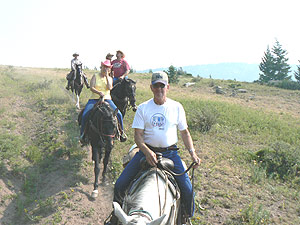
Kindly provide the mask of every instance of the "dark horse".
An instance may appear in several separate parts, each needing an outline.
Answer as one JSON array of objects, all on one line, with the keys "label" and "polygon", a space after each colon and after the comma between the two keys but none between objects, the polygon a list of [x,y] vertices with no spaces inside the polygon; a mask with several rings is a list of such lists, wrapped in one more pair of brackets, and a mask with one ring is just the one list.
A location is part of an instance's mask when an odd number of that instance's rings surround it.
[{"label": "dark horse", "polygon": [[135,105],[136,100],[135,96],[136,88],[136,82],[131,79],[127,78],[120,80],[118,80],[111,91],[112,100],[120,111],[121,111],[123,117],[125,116],[127,108],[131,106],[133,111],[135,112],[137,108],[136,103]]},{"label": "dark horse", "polygon": [[181,212],[180,197],[180,191],[173,176],[178,174],[171,174],[171,170],[174,166],[173,161],[169,159],[160,157],[162,155],[158,155],[158,163],[157,167],[150,167],[146,165],[146,160],[141,160],[142,166],[144,170],[140,172],[129,188],[123,202],[123,208],[117,202],[113,202],[114,209],[114,213],[123,225],[130,224],[161,225],[181,225],[183,220]]},{"label": "dark horse", "polygon": [[[95,173],[94,189],[92,193],[92,197],[95,198],[98,196],[98,182],[100,170],[100,162],[102,158],[103,152],[103,148],[105,148],[105,153],[103,163],[102,182],[104,182],[108,163],[111,152],[113,148],[114,139],[116,135],[118,135],[117,129],[118,123],[116,115],[118,110],[113,111],[111,107],[105,102],[99,101],[94,107],[88,116],[86,124],[86,130],[87,138],[92,148],[92,159],[94,162],[94,175]],[[81,124],[82,110],[78,117],[79,126]]]},{"label": "dark horse", "polygon": [[[80,109],[79,98],[80,95],[82,91],[83,85],[85,83],[88,89],[89,87],[88,82],[85,74],[83,73],[82,68],[82,64],[78,64],[77,66],[76,64],[76,69],[75,71],[71,71],[67,76],[68,84],[68,88],[70,85],[71,90],[73,94],[73,101],[74,99],[74,91],[77,98],[76,105],[77,108]],[[84,79],[84,83],[83,81]]]}]

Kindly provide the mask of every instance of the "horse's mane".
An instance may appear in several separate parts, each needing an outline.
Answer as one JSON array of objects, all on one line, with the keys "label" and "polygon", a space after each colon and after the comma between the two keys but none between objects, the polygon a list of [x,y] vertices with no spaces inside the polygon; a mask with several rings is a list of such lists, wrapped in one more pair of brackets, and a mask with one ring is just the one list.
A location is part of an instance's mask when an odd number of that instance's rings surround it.
[{"label": "horse's mane", "polygon": [[134,182],[129,191],[125,201],[128,209],[134,208],[138,208],[141,204],[140,203],[141,196],[148,194],[144,188],[146,185],[149,189],[149,185],[150,185],[154,186],[153,190],[157,189],[157,182],[155,181],[157,176],[160,179],[164,180],[167,178],[166,182],[168,182],[168,186],[173,196],[177,196],[179,191],[178,186],[173,182],[175,182],[174,178],[169,175],[168,176],[168,172],[161,170],[157,168],[155,169],[153,168],[142,173],[140,177],[137,180],[135,184]]},{"label": "horse's mane", "polygon": [[101,103],[95,107],[98,107],[95,109],[96,111],[97,112],[103,116],[109,116],[113,114],[113,110],[111,108],[108,104],[109,103],[103,102],[105,103]]},{"label": "horse's mane", "polygon": [[[141,201],[140,200],[143,195],[147,194],[145,190],[146,189],[143,189],[144,186],[149,184],[150,182],[151,184],[151,180],[155,179],[155,176],[156,174],[153,169],[152,171],[147,171],[143,173],[146,175],[139,179],[143,179],[136,185],[138,185],[134,190],[134,191],[129,193],[125,198],[124,203],[125,201],[127,205],[127,209],[138,208],[141,203]],[[152,182],[154,186],[156,183]]]}]

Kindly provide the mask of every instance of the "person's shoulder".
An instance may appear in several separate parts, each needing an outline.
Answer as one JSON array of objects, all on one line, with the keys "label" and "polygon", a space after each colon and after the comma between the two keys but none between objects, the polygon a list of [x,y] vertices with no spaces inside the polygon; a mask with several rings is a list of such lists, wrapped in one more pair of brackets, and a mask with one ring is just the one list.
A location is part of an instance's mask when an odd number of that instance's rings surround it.
[{"label": "person's shoulder", "polygon": [[168,97],[166,101],[168,105],[169,104],[173,104],[171,105],[177,104],[181,104],[177,101],[169,98]]},{"label": "person's shoulder", "polygon": [[178,107],[182,107],[182,104],[179,102],[175,100],[169,98],[168,97],[166,102],[168,106]]},{"label": "person's shoulder", "polygon": [[121,62],[125,64],[129,64],[128,63],[125,59],[122,59]]},{"label": "person's shoulder", "polygon": [[145,101],[138,106],[139,108],[143,108],[151,104],[152,104],[153,100],[153,99],[154,98],[150,99],[146,101]]}]

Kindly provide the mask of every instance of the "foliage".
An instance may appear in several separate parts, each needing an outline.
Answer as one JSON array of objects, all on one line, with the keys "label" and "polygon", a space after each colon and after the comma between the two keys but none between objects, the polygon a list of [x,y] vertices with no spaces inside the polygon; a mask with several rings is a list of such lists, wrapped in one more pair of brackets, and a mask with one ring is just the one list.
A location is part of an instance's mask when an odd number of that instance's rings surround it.
[{"label": "foliage", "polygon": [[168,69],[168,71],[163,71],[166,72],[168,74],[169,82],[170,83],[177,83],[179,82],[178,73],[177,75],[177,70],[172,64]]},{"label": "foliage", "polygon": [[256,208],[253,202],[252,203],[242,210],[240,214],[237,218],[233,218],[233,222],[229,224],[242,224],[261,225],[267,225],[271,223],[270,218],[270,214],[268,211],[264,210],[262,205],[261,204],[257,207]]},{"label": "foliage", "polygon": [[[300,65],[297,65],[297,69],[294,73],[295,78],[300,86]],[[300,63],[300,60],[299,61]]]},{"label": "foliage", "polygon": [[299,83],[291,80],[279,80],[275,82],[268,82],[267,85],[269,86],[273,86],[284,89],[293,90],[300,90],[300,81]]},{"label": "foliage", "polygon": [[290,80],[291,78],[292,77],[288,75],[290,71],[291,67],[290,66],[287,62],[288,61],[287,54],[288,54],[286,50],[284,50],[278,40],[276,40],[276,42],[272,49],[272,53],[274,54],[275,58],[274,65],[275,73],[274,80],[286,80],[284,79]]},{"label": "foliage", "polygon": [[259,68],[262,73],[258,74],[260,75],[259,81],[263,83],[268,82],[268,81],[273,79],[274,73],[274,62],[275,60],[268,46],[266,52],[264,53],[264,57],[262,58],[262,62],[260,63]]},{"label": "foliage", "polygon": [[214,108],[210,107],[206,107],[202,108],[197,108],[190,112],[189,111],[188,126],[189,126],[191,130],[199,131],[203,133],[207,132],[211,129],[213,125],[217,123],[218,118],[219,114],[218,113]]},{"label": "foliage", "polygon": [[196,82],[194,83],[200,82],[203,78],[202,77],[198,75],[197,77],[192,77],[194,78],[190,81],[192,82]]},{"label": "foliage", "polygon": [[259,68],[261,71],[260,75],[259,82],[264,83],[266,83],[271,80],[290,80],[291,78],[292,77],[288,75],[290,71],[291,67],[290,66],[287,62],[288,60],[287,55],[287,51],[283,49],[281,45],[277,39],[276,42],[271,51],[268,46],[261,63],[260,62]]},{"label": "foliage", "polygon": [[288,144],[283,142],[275,142],[272,146],[264,148],[256,152],[254,156],[254,160],[256,160],[262,168],[264,168],[268,177],[272,177],[277,178],[284,180],[293,179],[300,176],[300,158],[299,149],[293,148]]}]

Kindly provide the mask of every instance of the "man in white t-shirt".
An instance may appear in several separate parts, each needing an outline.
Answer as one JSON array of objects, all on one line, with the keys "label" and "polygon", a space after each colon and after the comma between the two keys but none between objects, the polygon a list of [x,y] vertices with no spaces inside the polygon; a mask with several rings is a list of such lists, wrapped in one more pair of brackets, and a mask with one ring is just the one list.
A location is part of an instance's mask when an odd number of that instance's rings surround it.
[{"label": "man in white t-shirt", "polygon": [[[126,190],[140,169],[140,159],[145,156],[148,163],[152,166],[156,166],[157,162],[157,158],[155,152],[161,152],[162,156],[173,160],[175,167],[173,172],[178,173],[184,172],[185,170],[180,157],[177,153],[178,149],[176,145],[178,141],[177,134],[177,128],[179,130],[185,146],[189,153],[192,159],[196,164],[194,168],[198,167],[201,161],[197,155],[194,148],[192,139],[187,126],[185,111],[180,103],[166,97],[169,87],[167,74],[164,72],[156,72],[153,73],[150,87],[154,97],[138,106],[132,126],[135,130],[134,136],[135,142],[140,150],[128,164],[116,182],[114,190],[114,200],[121,204]],[[183,175],[174,177],[175,178],[181,191],[181,193],[187,214],[192,217],[194,213],[194,201],[191,181],[186,173]]]}]

